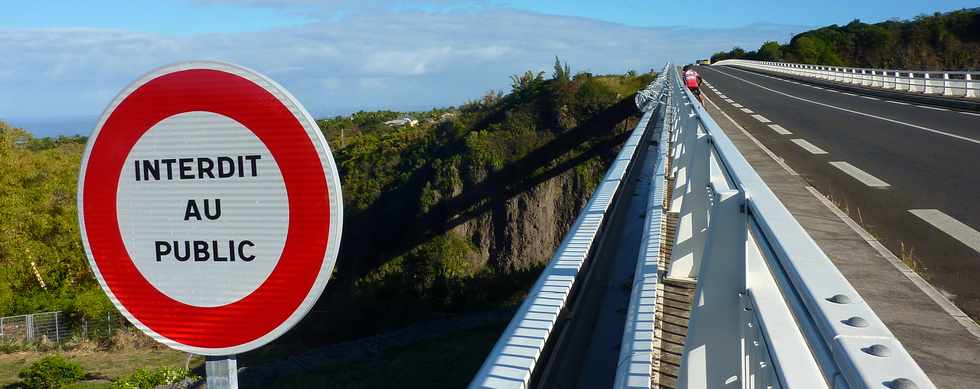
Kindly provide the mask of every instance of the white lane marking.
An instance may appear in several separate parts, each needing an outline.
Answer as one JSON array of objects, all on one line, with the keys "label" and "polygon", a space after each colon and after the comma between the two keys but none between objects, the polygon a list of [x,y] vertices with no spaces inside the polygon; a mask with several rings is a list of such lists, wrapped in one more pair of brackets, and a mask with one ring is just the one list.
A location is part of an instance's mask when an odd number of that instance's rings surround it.
[{"label": "white lane marking", "polygon": [[908,211],[936,228],[976,251],[980,254],[980,232],[948,215],[937,209],[912,209]]},{"label": "white lane marking", "polygon": [[761,149],[790,175],[796,176],[800,175],[787,165],[783,159],[779,157],[759,141],[741,126],[710,99],[706,99],[709,103],[737,128],[757,146]]},{"label": "white lane marking", "polygon": [[755,114],[751,116],[762,123],[771,123],[771,120],[768,119],[763,116],[758,114]]},{"label": "white lane marking", "polygon": [[777,133],[781,135],[789,135],[792,133],[781,126],[777,124],[773,124],[768,126]]},{"label": "white lane marking", "polygon": [[755,112],[751,110],[746,108],[741,108],[741,111],[745,113],[751,114]]},{"label": "white lane marking", "polygon": [[886,102],[901,105],[911,105],[908,103],[897,101],[889,100],[885,100]]},{"label": "white lane marking", "polygon": [[[958,135],[944,131],[892,119],[849,109],[836,106],[811,100],[775,90],[730,74],[720,71],[717,72],[729,77],[734,78],[777,94],[818,105],[851,113],[881,120],[910,127],[937,134],[947,136],[952,138],[969,142],[976,144],[980,144],[980,140]],[[741,71],[740,69],[735,69]]]},{"label": "white lane marking", "polygon": [[734,104],[734,101],[731,99],[727,99],[727,98],[723,100],[731,104]]},{"label": "white lane marking", "polygon": [[804,187],[809,191],[826,207],[845,223],[873,248],[931,299],[965,328],[976,338],[980,338],[980,325],[958,308],[942,293],[907,266],[873,236],[817,190],[810,186]]},{"label": "white lane marking", "polygon": [[969,112],[959,111],[959,113],[974,116],[980,116],[980,113],[975,113]]},{"label": "white lane marking", "polygon": [[852,93],[846,92],[842,92],[843,94],[851,96],[859,96],[857,95]]},{"label": "white lane marking", "polygon": [[833,166],[869,187],[882,188],[890,187],[890,184],[854,166],[847,162],[828,162]]},{"label": "white lane marking", "polygon": [[874,97],[866,96],[859,96],[859,97],[872,100],[881,100],[879,99]]},{"label": "white lane marking", "polygon": [[737,103],[733,103],[732,105],[737,108],[741,108],[743,107],[742,105]]},{"label": "white lane marking", "polygon": [[719,94],[718,98],[719,97],[723,99],[727,99],[727,96],[722,94]]},{"label": "white lane marking", "polygon": [[948,111],[948,109],[936,107],[927,106],[923,105],[916,105],[917,107],[922,108],[940,111]]},{"label": "white lane marking", "polygon": [[791,139],[791,141],[800,147],[814,155],[819,155],[828,154],[828,152],[822,149],[803,139]]}]

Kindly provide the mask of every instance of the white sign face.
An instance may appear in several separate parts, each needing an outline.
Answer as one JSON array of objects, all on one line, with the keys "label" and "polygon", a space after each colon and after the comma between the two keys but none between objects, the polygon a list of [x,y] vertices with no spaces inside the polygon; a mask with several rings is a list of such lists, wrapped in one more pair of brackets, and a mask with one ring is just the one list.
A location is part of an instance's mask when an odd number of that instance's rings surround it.
[{"label": "white sign face", "polygon": [[127,251],[142,275],[161,292],[182,303],[203,307],[221,306],[237,301],[256,290],[268,276],[279,259],[285,241],[289,218],[286,188],[275,158],[258,138],[240,123],[219,114],[198,111],[179,114],[165,119],[150,128],[133,147],[122,170],[117,193],[118,222]]},{"label": "white sign face", "polygon": [[81,234],[93,273],[118,309],[137,327],[160,342],[177,349],[204,355],[229,355],[251,350],[271,341],[291,329],[313,306],[328,282],[337,257],[343,216],[339,177],[329,147],[315,122],[295,98],[268,78],[238,66],[212,62],[192,62],[156,69],[127,88],[110,104],[88,142],[79,177],[78,204]]}]

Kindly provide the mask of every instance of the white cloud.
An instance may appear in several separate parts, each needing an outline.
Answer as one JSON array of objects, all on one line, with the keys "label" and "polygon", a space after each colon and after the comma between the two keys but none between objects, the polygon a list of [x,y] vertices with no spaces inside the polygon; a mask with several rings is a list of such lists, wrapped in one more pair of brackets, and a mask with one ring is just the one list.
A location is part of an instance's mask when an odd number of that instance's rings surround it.
[{"label": "white cloud", "polygon": [[732,29],[640,28],[582,18],[546,15],[505,9],[485,9],[480,12],[442,12],[438,13],[385,11],[369,14],[355,13],[339,19],[262,32],[212,33],[178,37],[116,30],[94,29],[0,29],[0,117],[22,117],[98,115],[115,92],[153,67],[191,59],[214,59],[234,62],[268,74],[294,93],[316,115],[363,109],[387,108],[401,110],[453,105],[481,96],[487,89],[503,89],[509,85],[508,76],[528,69],[549,70],[556,54],[577,70],[620,73],[630,69],[645,70],[659,67],[668,59],[683,63],[737,45],[753,50],[764,40],[785,38],[790,31],[802,31],[800,26],[756,25]]}]

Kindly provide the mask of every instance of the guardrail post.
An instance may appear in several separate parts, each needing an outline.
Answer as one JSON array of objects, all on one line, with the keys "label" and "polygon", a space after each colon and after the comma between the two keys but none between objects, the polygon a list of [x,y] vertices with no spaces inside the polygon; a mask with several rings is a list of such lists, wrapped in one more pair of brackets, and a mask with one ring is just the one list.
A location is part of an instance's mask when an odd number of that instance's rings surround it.
[{"label": "guardrail post", "polygon": [[[688,123],[679,125],[678,143],[675,147],[675,155],[679,151],[680,158],[676,160],[675,181],[671,211],[679,214],[676,237],[672,251],[667,274],[667,279],[685,280],[690,281],[697,277],[702,261],[707,223],[706,192],[708,181],[708,137],[695,117],[693,106],[688,106],[690,113],[678,112],[682,120]],[[697,104],[692,101],[687,104]]]},{"label": "guardrail post", "polygon": [[745,200],[744,192],[724,189],[715,193],[711,214],[709,232],[710,238],[705,249],[704,265],[700,274],[694,300],[678,378],[678,387],[699,388],[746,387],[743,353],[743,296],[745,292],[745,263],[747,226],[744,211]]},{"label": "guardrail post", "polygon": [[969,73],[965,73],[965,81],[966,93],[965,97],[970,98],[977,98],[977,92],[974,88],[976,87],[976,83],[972,82],[972,75]]},{"label": "guardrail post", "polygon": [[237,364],[237,359],[234,354],[229,356],[207,356],[205,365],[207,388],[214,389],[238,389]]},{"label": "guardrail post", "polygon": [[951,90],[950,82],[949,73],[943,73],[943,84],[942,95],[947,96],[952,95]]}]

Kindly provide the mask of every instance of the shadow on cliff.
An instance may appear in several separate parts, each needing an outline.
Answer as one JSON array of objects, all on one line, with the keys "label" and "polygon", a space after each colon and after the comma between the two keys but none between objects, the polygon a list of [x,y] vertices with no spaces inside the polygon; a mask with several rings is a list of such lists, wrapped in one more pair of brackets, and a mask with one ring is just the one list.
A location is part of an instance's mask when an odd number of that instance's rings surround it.
[{"label": "shadow on cliff", "polygon": [[[353,258],[378,257],[378,251],[383,252],[382,259],[395,257],[488,211],[493,212],[494,236],[499,237],[506,219],[501,213],[509,199],[574,168],[581,163],[599,155],[606,155],[610,160],[614,155],[614,147],[624,142],[629,135],[627,131],[614,133],[614,127],[638,112],[631,96],[597,114],[587,121],[560,134],[550,142],[532,151],[522,158],[507,164],[498,171],[492,172],[480,183],[464,187],[462,193],[441,200],[427,212],[415,217],[400,220],[390,216],[399,214],[390,212],[390,204],[403,205],[416,209],[418,201],[418,189],[430,179],[432,173],[426,169],[419,169],[402,189],[385,193],[378,199],[379,209],[370,209],[352,221],[351,236],[345,233],[342,254],[349,254]],[[381,263],[353,263],[341,258],[340,269],[346,275],[353,274],[355,279],[376,269]],[[581,147],[585,142],[593,142],[589,148],[557,164],[552,162]],[[461,145],[443,148],[457,151]]]},{"label": "shadow on cliff", "polygon": [[[299,325],[276,343],[318,344],[367,335],[384,330],[392,323],[365,323],[362,310],[352,298],[356,280],[383,265],[384,261],[398,256],[468,221],[490,212],[494,239],[500,239],[507,224],[506,208],[508,200],[540,184],[567,172],[596,155],[610,161],[614,156],[615,146],[620,145],[629,135],[629,131],[615,131],[616,126],[638,113],[633,102],[633,96],[629,96],[569,130],[557,134],[556,138],[496,171],[491,172],[478,184],[466,185],[458,195],[444,198],[424,213],[419,214],[419,190],[432,178],[432,167],[416,169],[405,185],[386,192],[364,211],[354,215],[346,215],[341,251],[333,278],[317,305]],[[508,269],[509,283],[519,284],[531,282],[540,268],[527,269]],[[450,156],[462,148],[462,136],[436,151],[443,157]],[[574,152],[573,158],[561,158]]]}]

